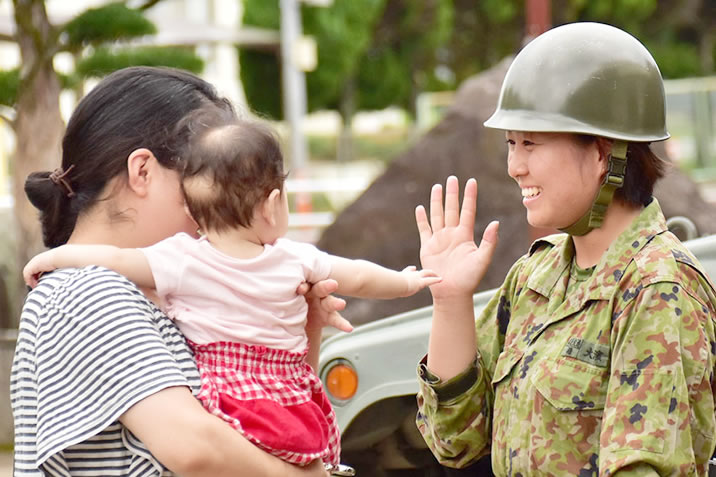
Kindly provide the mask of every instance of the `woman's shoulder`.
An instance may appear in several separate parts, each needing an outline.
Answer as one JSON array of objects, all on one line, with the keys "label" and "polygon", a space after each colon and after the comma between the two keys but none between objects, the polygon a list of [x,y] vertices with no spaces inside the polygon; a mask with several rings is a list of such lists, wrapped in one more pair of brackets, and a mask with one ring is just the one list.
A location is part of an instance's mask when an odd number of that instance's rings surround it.
[{"label": "woman's shoulder", "polygon": [[636,254],[633,260],[634,265],[631,273],[626,273],[624,279],[627,275],[631,275],[631,282],[638,281],[643,287],[663,283],[677,285],[704,304],[708,303],[716,304],[716,290],[704,267],[685,245],[669,231],[657,235]]},{"label": "woman's shoulder", "polygon": [[112,309],[127,307],[141,308],[151,313],[155,307],[133,283],[125,277],[111,270],[97,266],[88,267],[59,269],[43,275],[35,288],[29,292],[23,307],[23,316],[28,315],[38,316],[49,313],[56,314],[72,313],[82,316],[81,310],[100,315]]},{"label": "woman's shoulder", "polygon": [[41,278],[38,286],[29,293],[23,308],[20,323],[20,334],[34,346],[63,342],[62,348],[77,346],[89,353],[89,344],[95,349],[117,354],[120,344],[123,349],[145,350],[149,354],[167,351],[187,369],[195,369],[185,341],[175,324],[127,278],[111,270],[96,266],[81,268],[58,269]]},{"label": "woman's shoulder", "polygon": [[29,294],[39,294],[48,298],[62,299],[64,297],[71,298],[83,293],[94,293],[108,290],[142,294],[135,284],[121,274],[106,268],[94,265],[81,268],[69,268],[59,269],[43,275],[40,279],[37,287],[32,290]]},{"label": "woman's shoulder", "polygon": [[707,276],[703,267],[699,261],[683,243],[669,231],[655,235],[634,257],[634,263],[639,272],[645,279],[653,281],[672,280],[681,276],[696,274]]}]

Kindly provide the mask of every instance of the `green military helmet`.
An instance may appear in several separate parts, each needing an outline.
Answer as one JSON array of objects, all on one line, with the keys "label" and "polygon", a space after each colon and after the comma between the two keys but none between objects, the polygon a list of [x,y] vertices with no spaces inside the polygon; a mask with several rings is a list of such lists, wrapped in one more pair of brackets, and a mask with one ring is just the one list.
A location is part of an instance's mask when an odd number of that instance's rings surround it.
[{"label": "green military helmet", "polygon": [[665,99],[663,83],[658,67],[650,53],[636,38],[621,30],[605,24],[583,22],[564,25],[545,32],[526,45],[513,61],[504,80],[496,111],[484,124],[488,127],[504,130],[536,132],[567,132],[587,134],[632,142],[649,142],[669,139],[665,121]]}]

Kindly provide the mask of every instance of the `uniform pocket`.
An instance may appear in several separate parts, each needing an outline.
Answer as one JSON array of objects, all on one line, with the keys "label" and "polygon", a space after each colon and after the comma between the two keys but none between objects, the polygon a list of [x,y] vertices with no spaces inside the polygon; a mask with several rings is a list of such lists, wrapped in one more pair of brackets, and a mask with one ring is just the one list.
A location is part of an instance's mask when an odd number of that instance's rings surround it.
[{"label": "uniform pocket", "polygon": [[608,370],[586,363],[569,358],[546,358],[538,362],[534,371],[530,377],[531,388],[534,393],[529,413],[527,418],[532,432],[528,443],[530,464],[533,468],[540,468],[550,461],[554,467],[549,469],[558,469],[556,462],[566,458],[564,449],[569,448],[569,460],[561,463],[562,475],[593,475],[585,463],[595,466],[598,459],[600,435],[608,385]]},{"label": "uniform pocket", "polygon": [[544,399],[554,408],[560,411],[603,410],[605,405],[608,376],[607,370],[602,368],[566,358],[558,358],[556,359],[545,359],[538,364],[538,368],[532,376],[532,383]]}]

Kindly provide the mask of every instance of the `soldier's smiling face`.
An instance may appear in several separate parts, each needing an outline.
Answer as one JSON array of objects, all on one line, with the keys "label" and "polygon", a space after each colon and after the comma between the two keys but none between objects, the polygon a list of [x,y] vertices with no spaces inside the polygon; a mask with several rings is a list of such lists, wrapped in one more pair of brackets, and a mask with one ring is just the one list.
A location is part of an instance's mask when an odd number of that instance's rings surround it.
[{"label": "soldier's smiling face", "polygon": [[528,222],[534,227],[565,228],[573,224],[590,208],[599,188],[604,171],[604,161],[600,160],[600,154],[596,143],[586,144],[580,143],[572,133],[540,133],[508,131],[506,135],[508,147],[508,174],[520,185]]}]

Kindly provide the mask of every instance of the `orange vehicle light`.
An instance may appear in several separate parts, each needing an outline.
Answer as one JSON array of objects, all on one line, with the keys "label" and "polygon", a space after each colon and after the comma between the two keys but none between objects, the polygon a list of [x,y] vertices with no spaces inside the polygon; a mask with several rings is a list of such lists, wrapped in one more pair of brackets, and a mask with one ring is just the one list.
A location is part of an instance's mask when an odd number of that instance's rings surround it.
[{"label": "orange vehicle light", "polygon": [[327,391],[335,398],[341,400],[347,400],[354,396],[357,390],[358,380],[357,374],[353,368],[343,363],[340,363],[333,366],[327,373],[325,379]]}]

